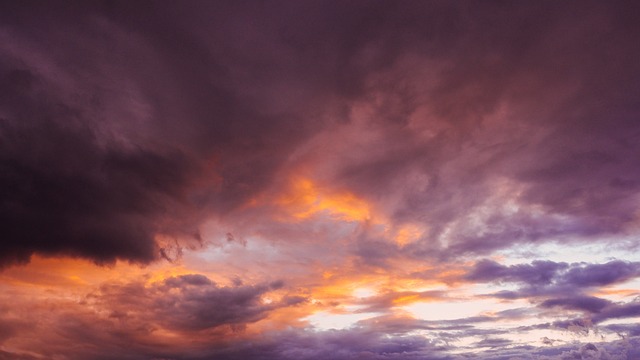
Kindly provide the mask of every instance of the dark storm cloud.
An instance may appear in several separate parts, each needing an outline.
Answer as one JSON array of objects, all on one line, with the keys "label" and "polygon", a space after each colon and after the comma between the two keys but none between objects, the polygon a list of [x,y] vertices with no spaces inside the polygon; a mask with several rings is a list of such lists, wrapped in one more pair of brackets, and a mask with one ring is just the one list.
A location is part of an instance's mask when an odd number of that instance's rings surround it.
[{"label": "dark storm cloud", "polygon": [[111,262],[118,258],[147,262],[157,257],[153,235],[164,227],[160,223],[169,211],[181,208],[182,186],[194,168],[180,151],[164,151],[160,153],[136,149],[129,152],[99,149],[94,142],[94,134],[88,129],[74,129],[72,125],[33,119],[21,119],[22,124],[2,123],[2,151],[0,156],[2,203],[1,211],[3,238],[1,245],[3,262],[25,262],[34,251],[46,254],[65,254],[90,257],[98,262]]},{"label": "dark storm cloud", "polygon": [[[146,263],[157,257],[153,236],[167,224],[162,224],[169,216],[181,223],[180,208],[184,199],[186,186],[198,165],[178,147],[152,148],[142,143],[127,144],[129,134],[118,134],[117,124],[142,120],[129,118],[137,114],[126,114],[134,106],[145,106],[118,94],[117,81],[125,75],[121,73],[106,74],[102,68],[109,59],[91,58],[117,39],[106,39],[105,43],[93,45],[82,30],[56,23],[66,18],[57,10],[52,13],[61,15],[59,21],[47,14],[43,22],[22,12],[31,28],[24,32],[15,24],[21,17],[8,22],[2,30],[5,39],[0,60],[0,169],[2,234],[1,263],[26,262],[34,251],[50,255],[63,254],[92,258],[98,262],[113,262],[117,257]],[[65,69],[60,63],[73,53],[74,57]],[[109,75],[114,76],[116,84],[110,83]],[[3,17],[8,17],[11,12],[4,12]],[[59,25],[55,31],[49,27]],[[43,45],[48,39],[52,44]]]},{"label": "dark storm cloud", "polygon": [[[518,242],[543,241],[550,237],[579,236],[622,232],[634,219],[640,176],[634,161],[639,153],[635,95],[639,89],[637,22],[631,15],[637,6],[626,2],[600,3],[545,2],[533,4],[408,2],[378,3],[275,2],[271,4],[244,2],[162,4],[117,2],[72,2],[65,4],[26,2],[2,4],[1,90],[0,94],[3,240],[3,263],[25,262],[33,252],[81,256],[108,263],[118,258],[146,262],[159,257],[154,235],[193,236],[204,217],[228,213],[270,186],[308,140],[322,131],[332,132],[356,126],[353,109],[364,103],[371,108],[365,129],[384,135],[355,149],[350,148],[318,174],[369,199],[379,199],[395,219],[425,222],[431,227],[430,238],[408,247],[405,255],[446,259],[464,254],[486,253]],[[493,201],[497,176],[522,186],[517,201],[524,208],[516,214],[490,210],[480,232],[465,221]],[[359,250],[361,257],[383,266],[381,252]],[[331,145],[308,150],[322,158]],[[530,213],[526,206],[540,206],[548,215]],[[506,107],[508,119],[498,118],[502,107]]]},{"label": "dark storm cloud", "polygon": [[[233,208],[269,184],[274,173],[296,143],[302,140],[316,122],[303,122],[295,109],[273,110],[258,104],[272,89],[265,89],[253,95],[243,94],[229,78],[231,70],[219,64],[215,54],[242,37],[242,29],[211,28],[215,35],[229,37],[219,49],[187,27],[201,4],[192,3],[184,9],[192,14],[166,19],[168,9],[160,9],[153,3],[128,4],[124,3],[72,2],[61,6],[51,3],[27,3],[2,4],[2,46],[0,53],[0,171],[2,234],[0,264],[27,262],[33,252],[87,257],[100,263],[123,259],[144,263],[158,258],[161,250],[153,241],[156,234],[197,238],[199,222],[206,216]],[[259,51],[250,55],[257,64],[243,64],[243,71],[274,70],[271,66],[260,63],[261,59],[273,65],[275,61]],[[256,80],[252,86],[271,86],[269,80]],[[225,8],[210,12],[213,17],[224,16]]]},{"label": "dark storm cloud", "polygon": [[[120,259],[146,264],[162,257],[173,261],[185,246],[198,246],[208,241],[200,232],[201,224],[211,217],[232,228],[219,230],[231,242],[248,245],[245,234],[278,234],[265,240],[299,246],[287,254],[303,254],[308,240],[321,244],[323,252],[304,254],[297,261],[319,267],[334,251],[356,256],[355,264],[380,274],[404,260],[464,261],[517,245],[550,241],[564,245],[614,238],[622,246],[637,247],[640,139],[638,94],[640,90],[640,4],[626,1],[536,2],[343,1],[251,1],[187,2],[115,1],[39,2],[0,2],[0,267],[28,262],[32,254],[81,257],[108,264]],[[304,304],[308,298],[293,294],[268,305],[260,299],[283,284],[220,286],[202,275],[186,275],[151,284],[139,282],[105,285],[79,303],[34,305],[21,313],[42,330],[36,330],[9,316],[0,328],[0,339],[25,341],[25,347],[46,358],[65,356],[82,359],[454,359],[446,342],[475,335],[488,339],[480,345],[499,347],[476,357],[499,359],[545,355],[541,352],[500,349],[505,330],[482,330],[473,324],[517,319],[523,312],[515,311],[433,323],[403,318],[378,318],[341,331],[275,330],[247,340],[240,335],[244,326],[260,321],[279,308]],[[637,302],[617,304],[585,295],[596,288],[623,282],[640,276],[640,264],[615,260],[604,264],[574,264],[540,261],[510,267],[487,260],[477,262],[464,281],[514,283],[520,288],[489,294],[500,299],[534,298],[538,311],[583,311],[585,319],[560,321],[540,327],[585,331],[606,320],[627,319],[638,314]],[[262,232],[274,218],[260,196],[278,190],[296,170],[330,188],[343,189],[372,207],[392,226],[417,223],[429,230],[406,245],[392,244],[372,228],[352,236],[344,249],[320,237],[304,227],[317,223],[300,223],[296,232]],[[549,355],[556,358],[607,357],[601,347],[563,348]],[[370,310],[388,310],[398,292],[361,302]],[[436,292],[406,292],[419,299],[445,298]],[[434,339],[411,334],[412,330],[434,331]],[[1,349],[0,358],[30,358]]]}]

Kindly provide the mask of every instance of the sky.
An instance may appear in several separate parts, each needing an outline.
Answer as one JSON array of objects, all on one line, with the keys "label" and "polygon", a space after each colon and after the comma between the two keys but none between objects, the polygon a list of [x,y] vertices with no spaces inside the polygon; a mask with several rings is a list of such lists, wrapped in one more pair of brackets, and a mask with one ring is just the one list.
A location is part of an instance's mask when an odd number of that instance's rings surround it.
[{"label": "sky", "polygon": [[637,1],[372,1],[242,1],[24,1],[0,1],[0,360],[105,360],[389,360],[640,360],[640,5]]}]

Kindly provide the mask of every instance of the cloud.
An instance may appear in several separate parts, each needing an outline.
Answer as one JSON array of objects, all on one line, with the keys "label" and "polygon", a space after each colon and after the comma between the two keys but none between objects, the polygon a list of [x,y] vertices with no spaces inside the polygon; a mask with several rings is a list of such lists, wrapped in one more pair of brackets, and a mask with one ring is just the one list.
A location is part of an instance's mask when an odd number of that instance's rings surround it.
[{"label": "cloud", "polygon": [[[3,140],[2,173],[3,204],[2,211],[4,238],[2,245],[2,262],[26,262],[34,251],[49,255],[64,254],[91,258],[99,263],[111,263],[120,258],[145,263],[156,259],[158,250],[153,236],[165,226],[158,222],[166,221],[169,208],[181,208],[182,188],[194,166],[179,152],[159,153],[142,150],[127,152],[116,150],[101,150],[93,143],[91,130],[82,129],[74,130],[63,124],[37,124],[38,120],[24,121],[22,125],[4,121],[2,135]],[[179,230],[166,227],[167,232]],[[198,229],[191,228],[193,234]]]},{"label": "cloud", "polygon": [[20,321],[15,319],[5,319],[0,327],[0,344],[2,344],[5,340],[10,338],[14,336],[21,330],[27,327],[27,325]]},{"label": "cloud", "polygon": [[611,301],[595,297],[587,296],[574,296],[576,297],[556,298],[545,300],[539,305],[544,308],[559,307],[564,309],[581,310],[593,313],[599,312],[607,306],[611,305]]},{"label": "cloud", "polygon": [[501,348],[509,345],[513,342],[511,340],[499,338],[487,338],[474,344],[474,347],[478,347]]},{"label": "cloud", "polygon": [[[275,115],[268,110],[245,105],[237,89],[222,79],[226,76],[209,51],[206,41],[188,31],[184,20],[173,22],[169,31],[160,13],[114,2],[115,9],[124,6],[150,21],[131,24],[128,18],[94,3],[85,5],[73,4],[65,10],[42,6],[47,14],[29,11],[29,6],[11,6],[3,14],[14,14],[31,25],[28,29],[10,19],[2,29],[0,111],[0,156],[3,224],[2,264],[26,263],[34,252],[50,255],[66,255],[89,258],[99,263],[113,263],[117,258],[146,264],[161,257],[157,235],[178,237],[187,242],[197,240],[201,223],[207,218],[240,205],[270,184],[279,166],[312,126],[294,121],[298,115]],[[76,17],[84,20],[77,22],[66,21]],[[157,37],[158,30],[168,37]]]},{"label": "cloud", "polygon": [[563,360],[576,359],[589,359],[598,360],[603,359],[607,360],[611,359],[611,355],[603,348],[599,348],[591,343],[587,343],[578,350],[573,350],[569,352],[565,352],[558,358]]},{"label": "cloud", "polygon": [[[56,292],[47,302],[16,291],[15,297],[23,300],[0,312],[0,341],[5,349],[16,357],[22,353],[19,349],[28,344],[25,354],[40,357],[70,356],[81,359],[104,359],[116,357],[126,359],[170,358],[175,359],[197,359],[223,349],[228,341],[235,343],[247,341],[254,335],[247,328],[279,310],[298,307],[305,302],[305,298],[288,293],[280,281],[250,285],[218,285],[202,274],[187,274],[156,281],[106,282],[87,294],[79,296],[58,297]],[[266,297],[273,298],[266,302]]]},{"label": "cloud", "polygon": [[360,312],[382,312],[387,311],[396,306],[409,304],[422,301],[435,300],[441,301],[446,300],[447,295],[445,291],[440,291],[435,290],[431,291],[424,291],[420,292],[412,291],[388,291],[384,293],[362,299],[356,303],[365,307]]},{"label": "cloud", "polygon": [[[492,261],[522,248],[551,244],[565,251],[576,245],[612,245],[630,254],[637,249],[640,183],[639,154],[640,32],[639,5],[631,2],[466,2],[274,1],[267,4],[253,1],[156,3],[118,1],[77,1],[64,5],[42,2],[1,2],[0,7],[0,266],[0,287],[9,311],[0,313],[0,357],[162,359],[457,359],[452,344],[457,340],[490,348],[477,358],[600,358],[621,356],[611,344],[537,350],[534,345],[510,343],[510,328],[486,329],[489,324],[540,315],[552,317],[522,330],[567,330],[590,334],[595,326],[636,335],[636,328],[612,323],[638,315],[637,302],[599,298],[595,291],[640,277],[640,264],[631,258],[598,263],[569,263],[541,260],[511,266]],[[80,298],[82,269],[51,278],[74,289],[22,289],[25,305],[11,298],[27,276],[4,276],[14,264],[27,264],[34,255],[52,258],[76,257],[115,267],[122,261],[153,267],[164,260],[187,274],[153,282],[147,278],[118,282],[110,280]],[[398,304],[458,297],[468,302],[529,300],[530,306],[434,323],[402,315]],[[305,327],[308,315],[336,303],[382,314],[340,331],[314,331]],[[389,289],[359,301],[347,294],[364,283]],[[224,287],[203,275],[252,280]],[[508,286],[489,294],[475,294],[480,284]],[[271,283],[270,275],[285,282]]]},{"label": "cloud", "polygon": [[613,324],[605,326],[606,329],[626,337],[635,337],[640,336],[640,325],[632,324]]},{"label": "cloud", "polygon": [[1,351],[0,349],[0,359],[5,360],[34,360],[38,358],[36,357],[25,354],[19,354],[11,352]]},{"label": "cloud", "polygon": [[491,260],[480,260],[463,278],[470,281],[487,282],[513,283],[522,285],[517,291],[503,290],[492,295],[494,296],[507,299],[554,295],[562,295],[568,293],[577,293],[578,296],[570,297],[563,300],[559,299],[544,303],[549,306],[558,305],[564,302],[566,306],[573,307],[600,308],[606,305],[596,298],[581,296],[580,293],[593,288],[621,283],[636,278],[640,276],[640,263],[615,260],[602,264],[574,263],[570,264],[547,261],[534,261],[530,264],[521,264],[506,266]]},{"label": "cloud", "polygon": [[505,266],[491,260],[481,260],[474,265],[474,269],[465,278],[472,281],[496,281],[511,282],[526,283],[534,285],[548,285],[554,280],[559,271],[566,269],[569,265],[565,263],[557,263],[550,261],[534,261],[530,264],[522,264],[509,266]]},{"label": "cloud", "polygon": [[588,264],[574,267],[564,274],[561,283],[575,285],[580,287],[597,286],[603,286],[625,281],[636,277],[640,276],[640,263],[636,263],[620,261],[612,261],[604,264]]},{"label": "cloud", "polygon": [[621,304],[617,304],[610,306],[605,309],[600,313],[593,316],[593,321],[597,323],[605,321],[605,320],[635,317],[640,317],[640,299],[634,299],[636,300]]},{"label": "cloud", "polygon": [[[115,1],[107,5],[92,2],[59,8],[44,4],[3,5],[0,112],[2,120],[2,188],[14,190],[3,193],[4,263],[26,262],[32,253],[79,256],[106,263],[121,259],[147,263],[159,258],[156,235],[193,237],[207,218],[225,215],[271,190],[292,172],[304,168],[311,176],[354,191],[398,222],[423,222],[430,233],[405,250],[404,256],[444,259],[480,254],[522,243],[575,236],[586,242],[595,235],[624,233],[634,221],[639,174],[633,165],[638,151],[632,94],[637,90],[637,49],[632,45],[635,24],[622,4],[591,3],[576,14],[568,4],[461,5],[457,4],[296,4],[282,1],[265,10],[244,4],[205,5],[187,4],[156,7]],[[359,249],[361,257],[380,263],[378,252]]]},{"label": "cloud", "polygon": [[[427,356],[434,359],[448,359],[451,358],[442,352],[443,348],[435,345],[422,336],[401,335],[393,336],[364,327],[357,329],[343,330],[317,331],[292,328],[264,333],[259,336],[245,336],[239,333],[215,332],[190,332],[188,341],[170,336],[164,338],[162,329],[141,328],[126,317],[118,318],[98,319],[81,313],[73,314],[66,312],[56,319],[55,333],[47,336],[43,343],[33,340],[32,345],[38,343],[39,353],[50,357],[62,355],[91,360],[112,358],[135,359],[164,358],[180,360],[189,360],[215,358],[220,359],[324,359],[328,357],[336,359],[351,359],[355,357],[365,359],[391,359],[398,358],[419,359]],[[9,351],[8,355],[19,356]]]},{"label": "cloud", "polygon": [[224,325],[243,327],[245,323],[253,323],[267,316],[269,312],[280,306],[293,306],[301,301],[288,299],[282,304],[265,304],[261,297],[270,291],[280,288],[282,284],[278,282],[253,286],[243,285],[232,287],[221,287],[202,275],[196,273],[169,278],[160,283],[154,283],[150,288],[138,283],[103,285],[97,293],[90,294],[87,298],[87,302],[97,304],[109,310],[115,318],[124,318],[128,321],[149,327],[158,327],[181,331],[196,331],[214,328]]}]

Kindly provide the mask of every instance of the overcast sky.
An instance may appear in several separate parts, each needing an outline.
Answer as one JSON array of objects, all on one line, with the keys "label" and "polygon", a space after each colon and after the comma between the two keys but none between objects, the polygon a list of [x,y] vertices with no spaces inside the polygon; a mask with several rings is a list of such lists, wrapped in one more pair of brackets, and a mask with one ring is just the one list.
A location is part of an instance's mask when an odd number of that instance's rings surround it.
[{"label": "overcast sky", "polygon": [[618,360],[640,359],[640,2],[631,1],[290,1],[0,1],[0,359],[345,360],[349,359]]}]

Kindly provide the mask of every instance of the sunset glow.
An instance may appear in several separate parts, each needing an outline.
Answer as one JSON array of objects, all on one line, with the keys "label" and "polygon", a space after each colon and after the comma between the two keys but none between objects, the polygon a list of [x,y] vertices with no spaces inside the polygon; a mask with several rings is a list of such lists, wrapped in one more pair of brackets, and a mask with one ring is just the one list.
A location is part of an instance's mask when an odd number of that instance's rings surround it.
[{"label": "sunset glow", "polygon": [[0,1],[0,360],[639,360],[640,350],[640,1],[336,1],[326,0],[242,1],[24,1]]}]

